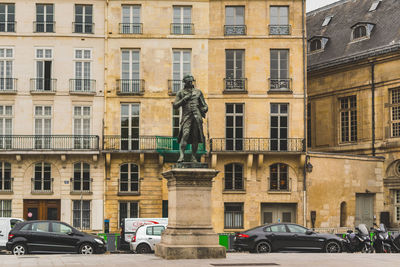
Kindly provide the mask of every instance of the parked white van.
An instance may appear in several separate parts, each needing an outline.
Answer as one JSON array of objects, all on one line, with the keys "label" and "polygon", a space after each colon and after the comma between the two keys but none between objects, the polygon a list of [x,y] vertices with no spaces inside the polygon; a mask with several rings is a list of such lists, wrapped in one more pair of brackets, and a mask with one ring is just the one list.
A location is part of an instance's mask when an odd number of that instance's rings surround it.
[{"label": "parked white van", "polygon": [[14,226],[16,224],[23,221],[23,219],[18,218],[0,217],[0,249],[6,249],[6,244],[8,241],[8,235],[11,230]]}]

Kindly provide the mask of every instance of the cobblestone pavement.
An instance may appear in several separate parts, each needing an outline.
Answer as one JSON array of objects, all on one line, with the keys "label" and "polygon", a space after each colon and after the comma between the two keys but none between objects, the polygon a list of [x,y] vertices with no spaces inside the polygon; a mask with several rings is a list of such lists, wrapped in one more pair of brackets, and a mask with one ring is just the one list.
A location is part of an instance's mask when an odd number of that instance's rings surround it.
[{"label": "cobblestone pavement", "polygon": [[0,255],[0,266],[14,267],[37,267],[64,266],[79,267],[83,266],[98,267],[102,266],[119,267],[127,266],[134,267],[169,267],[173,266],[186,267],[212,267],[235,266],[245,267],[258,266],[309,267],[329,267],[333,266],[348,267],[377,267],[381,266],[388,267],[400,267],[400,254],[327,254],[317,253],[313,254],[293,253],[278,253],[259,255],[261,254],[237,253],[228,253],[226,259],[186,260],[163,260],[151,254],[146,255],[132,254],[90,255],[92,256],[76,255],[28,255],[24,256]]}]

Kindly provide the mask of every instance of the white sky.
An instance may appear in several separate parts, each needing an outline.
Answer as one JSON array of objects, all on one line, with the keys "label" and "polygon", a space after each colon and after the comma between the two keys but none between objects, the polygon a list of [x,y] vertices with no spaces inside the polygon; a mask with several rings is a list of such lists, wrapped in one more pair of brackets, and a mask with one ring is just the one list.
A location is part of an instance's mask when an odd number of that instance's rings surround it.
[{"label": "white sky", "polygon": [[339,0],[306,0],[306,11],[308,12],[316,9],[320,7],[325,6],[334,2],[336,2]]}]

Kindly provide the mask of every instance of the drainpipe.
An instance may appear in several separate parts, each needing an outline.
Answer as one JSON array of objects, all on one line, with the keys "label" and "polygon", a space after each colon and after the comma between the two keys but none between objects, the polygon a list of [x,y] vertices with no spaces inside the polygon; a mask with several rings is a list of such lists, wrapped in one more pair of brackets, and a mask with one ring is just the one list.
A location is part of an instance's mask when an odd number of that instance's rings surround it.
[{"label": "drainpipe", "polygon": [[375,145],[375,76],[375,61],[371,61],[371,84],[372,102],[372,156],[376,156]]},{"label": "drainpipe", "polygon": [[[305,0],[302,0],[302,35],[303,57],[303,81],[304,103],[304,108],[303,106],[304,112],[304,142],[303,140],[304,151],[307,155],[307,141],[306,143],[307,137],[307,124],[306,126],[307,120],[307,114],[306,110],[307,106],[307,101],[306,76],[307,72],[306,63],[305,29],[305,18],[306,20],[305,11]],[[303,169],[303,225],[306,226],[307,220],[307,190],[306,183],[307,179],[306,164],[304,164]]]}]

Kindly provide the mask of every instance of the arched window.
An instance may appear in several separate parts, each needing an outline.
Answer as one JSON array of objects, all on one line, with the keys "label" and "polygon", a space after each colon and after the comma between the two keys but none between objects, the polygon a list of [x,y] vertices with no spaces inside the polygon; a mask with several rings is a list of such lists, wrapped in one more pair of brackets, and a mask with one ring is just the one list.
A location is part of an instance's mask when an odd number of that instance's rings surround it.
[{"label": "arched window", "polygon": [[320,39],[315,39],[311,41],[310,45],[310,49],[311,53],[313,51],[320,50],[322,48],[322,44]]},{"label": "arched window", "polygon": [[0,162],[0,191],[11,191],[11,164],[7,162]]},{"label": "arched window", "polygon": [[341,201],[340,208],[340,227],[344,227],[346,226],[347,216],[347,203],[343,201],[342,203]]},{"label": "arched window", "polygon": [[90,165],[87,163],[80,162],[74,164],[74,168],[73,187],[73,191],[83,191],[90,192],[91,188],[90,183],[91,185],[90,170]]},{"label": "arched window", "polygon": [[120,192],[133,193],[139,193],[139,166],[135,164],[131,163],[127,163],[120,166],[120,171],[119,190]]},{"label": "arched window", "polygon": [[233,163],[225,165],[225,190],[244,190],[243,175],[243,164]]},{"label": "arched window", "polygon": [[367,35],[366,27],[364,26],[360,26],[356,27],[353,31],[353,39],[356,39],[361,38]]},{"label": "arched window", "polygon": [[278,163],[270,166],[270,190],[281,190],[286,191],[284,190],[289,190],[288,177],[288,165],[282,163]]},{"label": "arched window", "polygon": [[35,164],[34,173],[34,180],[33,191],[46,192],[51,192],[52,188],[51,167],[51,163],[42,162],[41,163],[37,163]]}]

